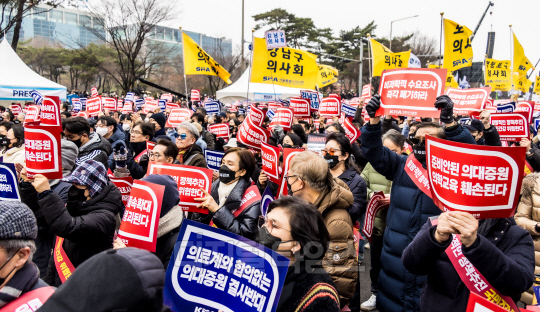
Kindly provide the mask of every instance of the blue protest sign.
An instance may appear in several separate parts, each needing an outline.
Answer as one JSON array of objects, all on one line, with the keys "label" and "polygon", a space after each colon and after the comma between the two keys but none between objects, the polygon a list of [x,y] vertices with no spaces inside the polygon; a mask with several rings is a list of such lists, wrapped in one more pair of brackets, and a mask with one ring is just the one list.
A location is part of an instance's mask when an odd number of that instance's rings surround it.
[{"label": "blue protest sign", "polygon": [[512,103],[501,104],[497,105],[497,113],[511,113],[515,111],[516,105],[515,107],[515,102],[510,102]]},{"label": "blue protest sign", "polygon": [[290,101],[286,100],[284,100],[280,98],[278,101],[280,103],[284,106],[282,107],[289,107],[290,105]]},{"label": "blue protest sign", "polygon": [[238,108],[238,113],[244,115],[246,114],[246,109],[242,108]]},{"label": "blue protest sign", "polygon": [[538,131],[538,127],[540,126],[540,118],[538,118],[534,120],[535,129]]},{"label": "blue protest sign", "polygon": [[260,202],[261,208],[261,212],[264,218],[265,216],[266,218],[267,210],[269,205],[274,199],[274,197],[271,190],[269,185],[267,185],[263,194]]},{"label": "blue protest sign", "polygon": [[219,171],[224,153],[224,152],[217,151],[211,150],[205,150],[205,157],[208,168],[213,170],[215,171]]},{"label": "blue protest sign", "polygon": [[465,125],[467,122],[468,121],[472,119],[470,118],[461,118],[460,117],[459,122],[461,125]]},{"label": "blue protest sign", "polygon": [[305,90],[300,90],[301,98],[308,99],[311,101],[311,109],[316,110],[318,110],[320,102],[319,95],[317,92],[313,91]]},{"label": "blue protest sign", "polygon": [[132,92],[128,92],[130,93],[127,93],[125,97],[125,101],[128,101],[133,102],[135,94]]},{"label": "blue protest sign", "polygon": [[87,98],[80,98],[79,100],[81,104],[81,110],[85,110],[86,108],[86,102]]},{"label": "blue protest sign", "polygon": [[204,107],[205,107],[206,110],[208,115],[214,115],[219,113],[221,109],[221,107],[220,102],[216,101],[208,101],[210,102],[206,102]]},{"label": "blue protest sign", "polygon": [[273,121],[272,120],[275,115],[275,112],[272,110],[268,110],[266,114],[266,117],[270,118],[269,119],[269,121]]},{"label": "blue protest sign", "polygon": [[248,239],[224,230],[216,228],[190,220],[184,220],[182,224],[174,250],[167,269],[165,287],[163,291],[165,304],[174,311],[222,311],[226,312],[241,311],[259,311],[272,312],[276,310],[284,281],[288,268],[289,260],[275,252]]},{"label": "blue protest sign", "polygon": [[0,201],[19,201],[20,203],[20,198],[17,181],[17,177],[14,163],[0,163]]},{"label": "blue protest sign", "polygon": [[135,102],[135,107],[136,111],[140,110],[143,105],[145,104],[145,100],[143,99],[135,99],[134,104]]},{"label": "blue protest sign", "polygon": [[168,102],[164,99],[160,99],[159,101],[158,99],[158,105],[161,110],[161,112],[165,112],[166,106],[166,102]]},{"label": "blue protest sign", "polygon": [[82,109],[82,105],[79,99],[73,99],[72,101],[73,105],[72,110],[75,111],[81,111]]},{"label": "blue protest sign", "polygon": [[38,91],[34,90],[32,91],[31,92],[31,97],[32,97],[35,104],[41,105],[43,101],[43,96]]},{"label": "blue protest sign", "polygon": [[356,111],[357,108],[347,104],[342,104],[342,108],[341,106],[342,112],[346,114],[346,116],[351,117],[355,117]]}]

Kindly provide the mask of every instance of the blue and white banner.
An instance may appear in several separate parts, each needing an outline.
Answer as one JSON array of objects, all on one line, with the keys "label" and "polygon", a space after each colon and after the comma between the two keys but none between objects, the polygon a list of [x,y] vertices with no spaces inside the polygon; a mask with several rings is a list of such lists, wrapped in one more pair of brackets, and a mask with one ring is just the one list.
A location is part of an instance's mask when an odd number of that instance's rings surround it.
[{"label": "blue and white banner", "polygon": [[184,220],[182,224],[174,250],[167,269],[164,293],[164,304],[174,311],[221,311],[225,312],[242,311],[272,312],[276,310],[282,288],[288,268],[289,260],[275,252],[248,239],[224,230],[216,228],[190,220]]},{"label": "blue and white banner", "polygon": [[212,100],[205,103],[204,106],[208,115],[214,115],[219,113],[222,107],[221,103],[220,101],[216,101]]},{"label": "blue and white banner", "polygon": [[244,115],[246,114],[246,109],[242,108],[238,108],[238,113]]},{"label": "blue and white banner", "polygon": [[220,169],[224,152],[211,150],[205,150],[205,157],[208,168],[218,172]]},{"label": "blue and white banner", "polygon": [[35,90],[34,89],[31,93],[32,98],[34,103],[38,105],[42,105],[43,101],[43,97],[42,94]]},{"label": "blue and white banner", "polygon": [[25,101],[35,101],[32,97],[32,92],[35,91],[39,92],[43,96],[59,96],[62,102],[66,101],[67,95],[66,88],[50,88],[28,87],[6,86],[0,86],[0,100],[8,100],[16,102]]},{"label": "blue and white banner", "polygon": [[254,101],[256,102],[260,102],[277,101],[279,98],[281,94],[275,93],[254,93]]},{"label": "blue and white banner", "polygon": [[344,113],[349,117],[353,117],[354,119],[356,112],[357,108],[347,104],[342,104],[342,106],[341,108],[343,113]]},{"label": "blue and white banner", "polygon": [[272,121],[273,117],[274,119],[275,113],[273,110],[268,110],[266,114],[266,117],[268,117],[269,121]]},{"label": "blue and white banner", "polygon": [[134,96],[136,95],[132,92],[128,92],[130,93],[127,93],[125,97],[125,101],[129,101],[133,102],[134,100]]},{"label": "blue and white banner", "polygon": [[281,99],[280,99],[277,101],[283,105],[283,107],[287,107],[287,109],[290,105],[290,101]]},{"label": "blue and white banner", "polygon": [[512,102],[504,104],[499,104],[497,107],[497,113],[510,113],[514,112],[516,107],[516,103],[515,102]]},{"label": "blue and white banner", "polygon": [[470,119],[471,121],[471,118],[461,118],[460,117],[459,122],[461,125],[465,125]]},{"label": "blue and white banner", "polygon": [[79,98],[73,98],[72,101],[72,110],[77,112],[82,110],[82,104]]},{"label": "blue and white banner", "polygon": [[158,105],[161,110],[161,112],[165,112],[166,108],[166,106],[167,100],[163,99],[159,99],[161,100],[158,100]]},{"label": "blue and white banner", "polygon": [[310,100],[311,104],[311,109],[316,110],[320,109],[319,108],[320,102],[320,94],[315,91],[305,90],[300,90],[301,98],[308,99]]},{"label": "blue and white banner", "polygon": [[263,194],[260,202],[261,208],[261,213],[263,217],[266,217],[269,204],[275,199],[270,188],[270,185],[267,185]]},{"label": "blue and white banner", "polygon": [[145,104],[145,100],[140,98],[134,100],[136,111],[140,110],[143,105]]},{"label": "blue and white banner", "polygon": [[17,176],[15,168],[15,164],[11,163],[4,163],[0,162],[0,201],[21,201],[20,198],[17,180]]},{"label": "blue and white banner", "polygon": [[534,119],[534,127],[536,132],[535,135],[536,136],[538,132],[538,128],[540,125],[540,119],[538,118],[536,119]]},{"label": "blue and white banner", "polygon": [[79,100],[81,104],[81,108],[82,106],[81,110],[85,110],[86,108],[86,102],[87,98],[80,98]]}]

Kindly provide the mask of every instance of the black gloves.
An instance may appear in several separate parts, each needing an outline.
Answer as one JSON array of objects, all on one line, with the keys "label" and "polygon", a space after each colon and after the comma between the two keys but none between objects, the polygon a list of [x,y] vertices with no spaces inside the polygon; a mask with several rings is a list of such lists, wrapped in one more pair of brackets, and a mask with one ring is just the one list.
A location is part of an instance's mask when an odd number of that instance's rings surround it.
[{"label": "black gloves", "polygon": [[454,119],[453,118],[453,108],[454,104],[450,98],[446,95],[442,95],[438,97],[437,96],[436,100],[435,104],[434,104],[437,109],[441,109],[440,116],[440,120],[445,123],[449,124],[453,123]]},{"label": "black gloves", "polygon": [[116,166],[117,167],[122,168],[126,167],[127,152],[124,146],[122,145],[117,144],[116,147],[117,148],[113,150],[114,155],[114,159]]},{"label": "black gloves", "polygon": [[537,223],[535,226],[535,231],[538,233],[540,233],[540,223]]},{"label": "black gloves", "polygon": [[370,118],[374,118],[376,114],[376,112],[380,107],[381,104],[380,99],[380,95],[376,94],[375,94],[368,103],[365,108]]}]

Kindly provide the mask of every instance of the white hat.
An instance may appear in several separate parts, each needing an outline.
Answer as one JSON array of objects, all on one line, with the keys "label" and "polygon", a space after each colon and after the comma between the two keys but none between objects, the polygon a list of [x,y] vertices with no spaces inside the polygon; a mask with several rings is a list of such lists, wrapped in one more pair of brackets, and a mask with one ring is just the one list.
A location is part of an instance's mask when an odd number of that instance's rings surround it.
[{"label": "white hat", "polygon": [[237,147],[237,139],[235,138],[231,138],[225,146],[224,144],[224,147],[233,148]]}]

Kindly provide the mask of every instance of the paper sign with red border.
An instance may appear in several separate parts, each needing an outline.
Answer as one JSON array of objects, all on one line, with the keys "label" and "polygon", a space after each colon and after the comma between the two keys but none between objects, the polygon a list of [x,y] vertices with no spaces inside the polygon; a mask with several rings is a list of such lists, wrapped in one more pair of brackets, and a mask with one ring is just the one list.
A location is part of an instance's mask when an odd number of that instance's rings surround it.
[{"label": "paper sign with red border", "polygon": [[200,189],[204,189],[209,193],[211,192],[212,178],[213,174],[213,170],[197,167],[162,163],[150,162],[148,168],[147,174],[166,174],[171,176],[177,183],[180,196],[180,201],[178,205],[182,208],[183,211],[196,212],[206,214],[210,212],[205,208],[196,208],[201,203],[196,201],[193,199],[204,197],[204,193]]},{"label": "paper sign with red border", "polygon": [[132,184],[132,189],[122,220],[118,233],[118,237],[129,247],[134,247],[147,250],[151,252],[156,252],[157,234],[161,207],[164,194],[165,186],[139,180],[137,180]]},{"label": "paper sign with red border", "polygon": [[525,158],[525,147],[514,147],[510,148],[464,144],[436,138],[426,135],[426,150],[427,168],[433,202],[443,211],[462,211],[470,213],[478,219],[493,218],[505,218],[513,216],[518,202],[521,188]]},{"label": "paper sign with red border", "polygon": [[158,100],[149,99],[148,96],[145,100],[145,104],[143,107],[143,113],[148,114],[149,112],[153,112],[155,108],[158,108]]},{"label": "paper sign with red border", "polygon": [[28,178],[33,179],[35,174],[41,174],[50,179],[60,179],[63,177],[62,172],[61,149],[61,143],[60,134],[62,131],[62,126],[40,126],[27,125],[24,127],[25,147],[25,158]]},{"label": "paper sign with red border", "polygon": [[265,117],[265,112],[261,109],[254,106],[251,106],[250,112],[249,112],[248,116],[253,124],[258,126],[261,127]]},{"label": "paper sign with red border", "polygon": [[286,108],[282,107],[284,108],[279,108],[276,112],[276,113],[269,126],[270,129],[272,129],[277,125],[278,125],[282,126],[284,131],[289,131],[291,128],[293,120],[293,116],[294,116],[293,112],[290,108]]},{"label": "paper sign with red border", "polygon": [[269,131],[261,127],[256,125],[252,123],[251,112],[246,119],[242,123],[238,128],[237,136],[237,140],[245,145],[258,151],[260,148],[261,142],[267,142],[270,135]]},{"label": "paper sign with red border", "polygon": [[280,181],[279,172],[279,161],[280,151],[278,147],[275,147],[264,142],[261,145],[262,170],[266,173],[266,175],[270,181],[279,185]]},{"label": "paper sign with red border", "polygon": [[361,97],[364,98],[371,97],[371,84],[368,84],[363,86],[362,91]]},{"label": "paper sign with red border", "polygon": [[10,108],[14,116],[17,117],[22,111],[22,105],[20,103],[10,104]]},{"label": "paper sign with red border", "polygon": [[536,104],[532,101],[519,101],[521,102],[517,102],[515,112],[526,112],[528,115],[528,123],[531,123],[532,121],[533,114],[534,108],[534,104]]},{"label": "paper sign with red border", "polygon": [[[509,311],[488,300],[483,298],[476,294],[471,292],[469,296],[466,312],[507,312]],[[522,308],[520,311],[524,311]]]},{"label": "paper sign with red border", "polygon": [[123,108],[124,104],[124,100],[122,99],[117,99],[117,105],[116,110],[121,112]]},{"label": "paper sign with red border", "polygon": [[490,119],[490,124],[496,127],[499,134],[501,140],[510,141],[519,141],[523,138],[529,139],[529,132],[528,113],[522,112],[515,112],[513,113],[499,113],[491,114]]},{"label": "paper sign with red border", "polygon": [[290,168],[290,164],[293,157],[297,154],[304,152],[304,150],[295,149],[291,148],[284,148],[283,151],[283,166],[282,177],[279,189],[278,196],[279,197],[288,195],[287,182],[285,178],[288,174]]},{"label": "paper sign with red border", "polygon": [[99,115],[99,114],[102,110],[102,104],[101,97],[91,97],[93,98],[88,98],[86,102],[86,109],[89,115],[89,116],[94,117]]},{"label": "paper sign with red border", "polygon": [[496,110],[496,104],[495,104],[493,99],[489,98],[488,98],[484,104],[482,108],[485,109],[489,107],[494,107]]},{"label": "paper sign with red border", "polygon": [[115,98],[106,97],[102,97],[103,108],[112,111],[116,110],[117,103]]},{"label": "paper sign with red border", "polygon": [[374,192],[371,198],[368,203],[366,211],[365,219],[362,231],[371,243],[372,240],[373,230],[375,219],[376,214],[382,209],[387,207],[390,205],[383,205],[379,203],[379,199],[384,199],[385,195],[383,191]]},{"label": "paper sign with red border", "polygon": [[310,110],[311,104],[309,99],[297,98],[291,98],[290,100],[290,104],[289,108],[291,109],[293,113],[295,118],[308,117],[312,116],[311,115]]},{"label": "paper sign with red border", "polygon": [[272,110],[275,111],[279,108],[284,106],[280,103],[273,101],[269,101],[268,104],[268,110]]},{"label": "paper sign with red border", "polygon": [[50,126],[61,126],[61,119],[59,109],[60,111],[60,98],[57,96],[44,96],[44,98],[40,110],[41,110],[40,115],[41,122],[40,125],[45,126],[45,125]]},{"label": "paper sign with red border", "polygon": [[191,101],[198,101],[202,100],[200,98],[200,91],[197,89],[192,89],[191,92]]},{"label": "paper sign with red border", "polygon": [[341,124],[345,131],[345,134],[349,139],[351,143],[355,142],[361,134],[360,130],[359,130],[354,126],[350,120],[345,114],[346,113],[342,113],[342,115],[339,120],[340,124]]},{"label": "paper sign with red border", "polygon": [[176,103],[172,103],[168,102],[166,104],[166,109],[172,110],[173,109],[181,109],[180,104]]},{"label": "paper sign with red border", "polygon": [[329,117],[340,116],[341,110],[341,104],[339,100],[337,98],[333,97],[322,98],[319,108],[319,115],[325,117]]},{"label": "paper sign with red border", "polygon": [[434,106],[436,98],[444,93],[445,87],[446,69],[426,69],[412,68],[410,69],[394,69],[384,71],[381,76],[379,93],[381,97],[381,107],[376,111],[376,116],[391,115],[438,118],[441,112]]},{"label": "paper sign with red border", "polygon": [[534,102],[534,111],[535,113],[540,112],[540,103],[538,102]]},{"label": "paper sign with red border", "polygon": [[77,116],[84,117],[86,119],[90,118],[89,117],[89,115],[87,111],[81,111],[83,112],[79,112],[77,115]]},{"label": "paper sign with red border", "polygon": [[230,133],[230,128],[228,123],[221,123],[217,124],[212,124],[207,126],[209,132],[210,132],[216,135],[216,139],[217,138],[229,139]]},{"label": "paper sign with red border", "polygon": [[96,97],[100,95],[99,94],[98,91],[96,87],[92,87],[91,90],[91,95],[92,97]]},{"label": "paper sign with red border", "polygon": [[131,177],[122,177],[118,178],[113,176],[114,177],[109,176],[111,181],[119,190],[122,196],[122,201],[125,207],[127,205],[129,198],[133,182],[133,178]]},{"label": "paper sign with red border", "polygon": [[37,311],[48,299],[55,292],[55,288],[50,286],[45,287],[41,287],[23,294],[21,296],[2,307],[2,312],[30,312]]},{"label": "paper sign with red border", "polygon": [[148,151],[152,151],[157,144],[156,142],[150,141],[146,141],[146,148]]},{"label": "paper sign with red border", "polygon": [[41,121],[40,116],[40,106],[38,105],[28,105],[26,108],[26,112],[25,116],[24,125],[32,124],[39,125]]},{"label": "paper sign with red border", "polygon": [[182,122],[189,119],[193,113],[191,110],[182,108],[177,108],[179,109],[175,109],[171,110],[170,114],[167,120],[165,127],[170,128],[175,128],[179,126]]},{"label": "paper sign with red border", "polygon": [[165,94],[162,94],[160,98],[160,99],[164,99],[168,101],[168,102],[172,102],[173,98],[173,95],[169,93]]},{"label": "paper sign with red border", "polygon": [[469,115],[475,112],[480,112],[485,103],[488,98],[491,91],[491,87],[486,87],[482,88],[462,89],[448,88],[445,93],[451,98],[454,104],[454,114],[463,115]]},{"label": "paper sign with red border", "polygon": [[129,101],[126,101],[121,110],[122,114],[126,114],[133,113],[133,103]]}]

